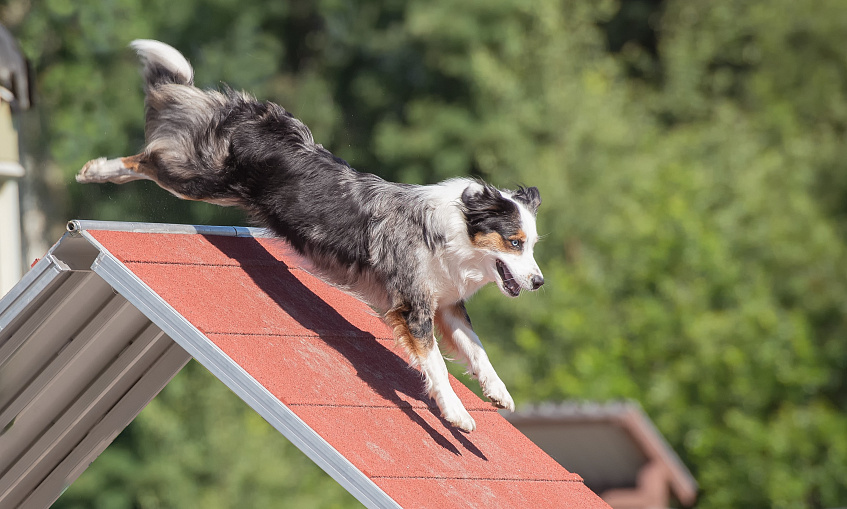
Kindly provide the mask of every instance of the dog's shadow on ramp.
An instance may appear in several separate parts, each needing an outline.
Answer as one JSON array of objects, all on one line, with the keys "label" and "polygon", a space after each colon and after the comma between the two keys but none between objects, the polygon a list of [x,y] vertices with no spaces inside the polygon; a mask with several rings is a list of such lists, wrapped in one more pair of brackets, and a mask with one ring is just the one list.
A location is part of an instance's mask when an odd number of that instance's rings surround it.
[{"label": "dog's shadow on ramp", "polygon": [[[442,422],[445,428],[465,449],[483,460],[487,460],[486,456],[462,433],[440,418],[437,406],[433,400],[425,396],[422,379],[419,372],[409,367],[405,360],[378,341],[372,333],[359,329],[296,277],[287,266],[273,255],[253,237],[238,238],[219,236],[206,236],[206,240],[230,258],[238,262],[242,269],[263,292],[268,296],[289,316],[305,328],[311,331],[327,345],[346,358],[356,371],[359,378],[375,393],[385,400],[394,404],[411,420],[417,424],[440,446],[456,455],[463,454],[446,436],[434,428],[417,413],[421,409],[413,406],[408,400],[417,400]],[[278,331],[282,336],[287,331]]]}]

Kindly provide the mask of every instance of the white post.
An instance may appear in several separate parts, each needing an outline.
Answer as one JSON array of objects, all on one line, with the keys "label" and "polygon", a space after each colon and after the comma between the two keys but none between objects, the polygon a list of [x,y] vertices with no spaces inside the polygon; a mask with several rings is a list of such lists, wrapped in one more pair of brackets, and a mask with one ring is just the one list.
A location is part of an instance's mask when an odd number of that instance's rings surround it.
[{"label": "white post", "polygon": [[18,182],[9,178],[0,184],[0,295],[4,295],[22,278],[22,266],[21,241]]},{"label": "white post", "polygon": [[0,296],[5,295],[20,279],[23,273],[19,192],[17,178],[22,177],[24,171],[19,162],[18,141],[17,133],[12,120],[12,113],[9,103],[0,99]]}]

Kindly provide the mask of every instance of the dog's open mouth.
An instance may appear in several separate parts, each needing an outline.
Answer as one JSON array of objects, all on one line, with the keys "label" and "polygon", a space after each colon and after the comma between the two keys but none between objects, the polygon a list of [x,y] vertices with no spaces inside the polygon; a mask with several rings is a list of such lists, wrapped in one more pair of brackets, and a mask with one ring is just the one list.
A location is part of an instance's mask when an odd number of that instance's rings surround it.
[{"label": "dog's open mouth", "polygon": [[500,259],[496,259],[496,268],[499,275],[501,277],[502,285],[509,296],[516,297],[520,294],[521,288],[520,284],[515,279],[504,263]]}]

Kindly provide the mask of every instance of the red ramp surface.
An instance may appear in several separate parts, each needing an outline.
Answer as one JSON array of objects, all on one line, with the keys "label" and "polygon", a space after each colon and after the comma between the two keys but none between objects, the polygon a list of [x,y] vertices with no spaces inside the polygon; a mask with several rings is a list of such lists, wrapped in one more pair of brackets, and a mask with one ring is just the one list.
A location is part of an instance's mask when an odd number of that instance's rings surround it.
[{"label": "red ramp surface", "polygon": [[424,395],[420,373],[407,365],[386,326],[367,306],[303,271],[289,248],[281,240],[249,234],[242,236],[169,232],[169,228],[117,228],[147,231],[121,231],[77,226],[72,235],[88,240],[100,253],[91,268],[211,371],[368,507],[507,508],[571,507],[580,508],[609,507],[573,473],[568,472],[501,417],[493,407],[451,377],[453,387],[478,424],[475,432],[464,434],[441,420],[435,403]]}]

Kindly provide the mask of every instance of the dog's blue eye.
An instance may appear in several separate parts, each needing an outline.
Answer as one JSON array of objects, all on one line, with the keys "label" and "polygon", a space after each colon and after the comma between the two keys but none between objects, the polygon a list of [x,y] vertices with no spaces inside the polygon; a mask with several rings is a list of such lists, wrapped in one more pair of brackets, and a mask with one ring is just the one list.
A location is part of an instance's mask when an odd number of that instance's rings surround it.
[{"label": "dog's blue eye", "polygon": [[518,248],[521,246],[521,242],[518,240],[515,239],[511,240],[511,245],[516,248]]}]

